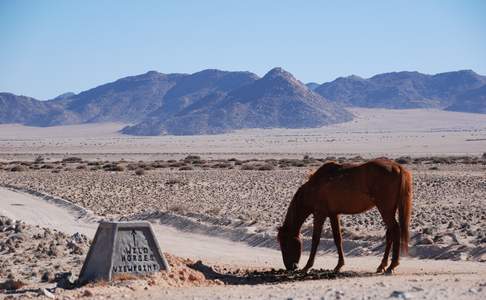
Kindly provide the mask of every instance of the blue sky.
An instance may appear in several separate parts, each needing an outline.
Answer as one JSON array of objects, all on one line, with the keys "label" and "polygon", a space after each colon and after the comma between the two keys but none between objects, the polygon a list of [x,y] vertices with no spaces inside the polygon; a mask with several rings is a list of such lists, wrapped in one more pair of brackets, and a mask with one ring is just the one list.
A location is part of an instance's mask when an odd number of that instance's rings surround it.
[{"label": "blue sky", "polygon": [[51,1],[47,0],[17,1],[0,0],[0,91],[11,92],[47,100],[67,91],[78,92],[125,76],[139,74],[148,71],[191,73],[207,68],[251,71],[261,76],[274,66],[281,66],[292,73],[303,82],[315,81],[320,83],[351,74],[367,77],[388,71],[415,70],[426,73],[434,73],[463,69],[472,69],[486,76],[486,1],[423,1],[263,1],[161,1]]}]

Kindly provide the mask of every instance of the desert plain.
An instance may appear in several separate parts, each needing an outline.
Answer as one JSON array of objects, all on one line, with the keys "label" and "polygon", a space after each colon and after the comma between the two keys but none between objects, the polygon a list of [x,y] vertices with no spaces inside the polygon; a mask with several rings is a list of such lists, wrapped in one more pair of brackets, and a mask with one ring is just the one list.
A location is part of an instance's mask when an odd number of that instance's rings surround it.
[{"label": "desert plain", "polygon": [[[3,298],[56,297],[60,299],[90,298],[103,299],[147,299],[151,298],[190,299],[458,299],[485,299],[486,290],[486,115],[417,109],[410,110],[354,109],[355,121],[313,129],[249,129],[221,135],[191,136],[132,137],[117,133],[125,124],[96,124],[35,128],[18,125],[0,125],[0,291]],[[410,256],[403,258],[394,276],[374,274],[382,255],[385,230],[376,208],[362,215],[341,216],[346,264],[341,274],[330,272],[338,260],[328,222],[325,226],[314,270],[307,274],[284,272],[280,252],[275,236],[293,194],[312,172],[328,160],[358,163],[377,157],[387,157],[401,163],[413,173],[414,201],[411,229]],[[151,222],[162,249],[173,267],[171,271],[141,278],[124,277],[111,283],[100,282],[73,289],[56,287],[70,273],[76,279],[99,220],[145,220]],[[312,225],[310,218],[303,227],[304,246],[303,267],[309,247]]]}]

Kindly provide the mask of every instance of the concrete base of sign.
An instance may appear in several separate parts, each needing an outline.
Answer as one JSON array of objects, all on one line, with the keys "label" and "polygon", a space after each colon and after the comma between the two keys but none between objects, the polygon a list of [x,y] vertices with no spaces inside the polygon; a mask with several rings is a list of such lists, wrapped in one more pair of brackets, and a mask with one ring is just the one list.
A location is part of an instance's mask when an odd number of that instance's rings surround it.
[{"label": "concrete base of sign", "polygon": [[105,280],[110,281],[115,274],[128,273],[138,275],[155,272],[163,270],[168,271],[169,266],[160,249],[149,222],[101,222],[98,228],[95,237],[83,266],[80,274],[79,283],[83,284],[90,281]]}]

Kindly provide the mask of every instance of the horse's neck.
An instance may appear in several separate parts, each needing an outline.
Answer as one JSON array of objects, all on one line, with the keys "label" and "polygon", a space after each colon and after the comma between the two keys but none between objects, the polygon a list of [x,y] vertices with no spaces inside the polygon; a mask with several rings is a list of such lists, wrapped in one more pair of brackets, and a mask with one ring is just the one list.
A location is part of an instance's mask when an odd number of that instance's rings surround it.
[{"label": "horse's neck", "polygon": [[289,207],[283,226],[283,227],[287,228],[288,232],[293,235],[297,236],[300,232],[302,225],[307,218],[310,214],[310,212],[307,212],[299,203],[295,198]]}]

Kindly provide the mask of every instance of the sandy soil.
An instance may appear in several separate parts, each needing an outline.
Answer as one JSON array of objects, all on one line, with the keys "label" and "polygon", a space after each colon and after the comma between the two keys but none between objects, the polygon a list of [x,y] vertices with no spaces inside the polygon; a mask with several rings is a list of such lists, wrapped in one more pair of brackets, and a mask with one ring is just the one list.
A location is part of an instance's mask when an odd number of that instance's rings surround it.
[{"label": "sandy soil", "polygon": [[[55,173],[48,169],[18,172],[0,171],[0,179],[4,185],[37,193],[41,193],[65,199],[106,218],[118,219],[123,218],[153,220],[182,230],[214,235],[233,240],[246,240],[247,244],[278,248],[275,241],[276,227],[282,222],[285,211],[295,191],[306,179],[310,170],[319,166],[293,167],[283,170],[261,171],[243,170],[243,166],[232,166],[236,169],[199,169],[184,171],[173,168],[147,170],[144,175],[138,176],[129,170],[115,172],[99,170],[89,171],[77,168],[78,163],[72,163]],[[412,246],[411,255],[415,257],[486,261],[485,203],[486,195],[486,168],[481,159],[474,164],[456,163],[452,164],[430,163],[413,164],[409,165],[414,175],[414,207],[411,226]],[[384,227],[377,209],[364,214],[341,217],[345,241],[344,247],[347,254],[356,256],[382,253]],[[323,234],[323,251],[334,251],[331,229],[327,225]],[[311,237],[311,218],[303,228],[307,248]]]},{"label": "sandy soil", "polygon": [[230,134],[203,136],[180,136],[138,137],[122,135],[116,132],[125,124],[92,124],[43,128],[14,125],[0,125],[0,159],[31,159],[38,154],[44,154],[57,159],[66,155],[75,154],[94,160],[108,158],[114,160],[122,158],[149,160],[174,158],[180,158],[188,154],[202,154],[209,158],[225,157],[250,158],[258,154],[259,157],[299,157],[306,153],[314,156],[337,155],[364,155],[368,157],[406,155],[424,156],[429,155],[472,154],[476,155],[486,150],[486,115],[420,109],[402,110],[369,109],[351,108],[352,112],[357,116],[354,121],[320,128],[308,129],[274,129],[242,130]]}]

